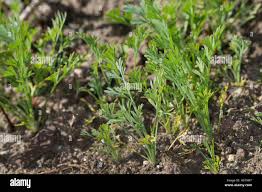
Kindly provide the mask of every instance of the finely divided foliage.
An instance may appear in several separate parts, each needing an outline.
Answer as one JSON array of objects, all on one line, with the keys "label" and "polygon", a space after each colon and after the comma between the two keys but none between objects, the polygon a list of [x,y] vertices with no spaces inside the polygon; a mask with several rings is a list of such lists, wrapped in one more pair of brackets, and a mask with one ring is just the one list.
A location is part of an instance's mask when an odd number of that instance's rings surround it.
[{"label": "finely divided foliage", "polygon": [[[123,44],[103,43],[93,36],[83,33],[77,33],[72,36],[64,36],[63,27],[66,21],[66,14],[58,12],[52,21],[52,25],[40,38],[35,35],[39,32],[18,18],[19,4],[13,6],[13,16],[8,18],[0,14],[0,109],[14,115],[19,123],[15,126],[24,126],[34,132],[38,130],[41,116],[37,115],[37,108],[33,104],[34,97],[45,96],[49,93],[53,94],[58,85],[82,62],[82,56],[67,52],[75,39],[81,40],[89,47],[89,51],[94,55],[94,60],[90,70],[90,80],[87,86],[79,88],[79,92],[86,92],[93,97],[100,110],[94,115],[104,120],[98,129],[93,129],[90,135],[102,144],[102,150],[116,161],[121,160],[121,148],[125,146],[119,136],[119,131],[136,142],[135,149],[141,156],[154,165],[158,163],[158,144],[160,131],[178,138],[193,127],[201,131],[205,138],[202,144],[197,147],[204,158],[203,167],[213,173],[219,173],[221,159],[216,153],[216,135],[220,133],[210,119],[210,101],[216,91],[211,71],[214,70],[217,75],[223,78],[233,77],[229,80],[240,84],[241,80],[241,66],[244,57],[248,50],[250,42],[239,36],[231,36],[236,32],[235,23],[242,25],[251,20],[259,9],[261,5],[248,6],[246,1],[235,0],[231,1],[217,0],[166,0],[162,1],[146,0],[141,0],[138,5],[128,4],[123,9],[117,8],[110,11],[106,16],[109,22],[132,28],[132,32]],[[228,65],[211,67],[214,55],[223,55],[224,51],[231,53],[234,61]],[[228,87],[221,88],[219,123],[223,117],[223,104]],[[252,120],[261,124],[261,114],[257,114]],[[148,118],[146,114],[147,106],[151,106],[152,117]],[[3,89],[5,84],[11,84],[11,92]],[[134,61],[131,65],[128,58],[133,56]],[[141,65],[141,56],[145,61]],[[92,122],[94,117],[86,122]],[[224,47],[229,47],[225,51]],[[245,8],[252,11],[248,12]]]},{"label": "finely divided foliage", "polygon": [[[225,39],[225,33],[233,32],[232,22],[237,20],[239,13],[233,13],[233,9],[237,6],[243,7],[246,2],[234,1],[196,1],[192,0],[184,1],[161,1],[161,5],[158,1],[146,0],[141,0],[139,6],[131,5],[127,5],[122,12],[118,9],[110,11],[107,16],[112,23],[117,23],[134,26],[135,30],[129,38],[124,46],[133,49],[136,63],[139,52],[140,46],[146,42],[148,46],[145,54],[146,60],[146,66],[142,69],[136,65],[132,71],[141,71],[149,76],[153,76],[153,80],[149,80],[149,84],[144,82],[148,80],[144,78],[138,78],[137,82],[143,84],[144,96],[147,100],[155,109],[155,116],[149,128],[143,122],[143,106],[137,104],[136,98],[138,97],[137,93],[121,89],[121,82],[126,83],[127,79],[123,65],[126,52],[119,51],[120,60],[110,63],[112,69],[118,69],[118,75],[115,73],[109,75],[117,84],[114,88],[109,84],[105,85],[105,92],[109,96],[116,98],[111,105],[106,104],[101,106],[102,110],[107,114],[108,124],[119,124],[122,128],[125,121],[137,134],[138,140],[145,150],[145,158],[152,163],[156,163],[157,147],[157,133],[159,128],[165,128],[166,132],[170,134],[176,134],[184,129],[188,128],[188,119],[195,116],[201,127],[206,138],[203,145],[206,149],[206,154],[202,153],[205,158],[204,167],[214,173],[219,172],[220,159],[215,153],[215,131],[210,120],[209,109],[209,102],[214,93],[211,87],[212,83],[211,78],[211,61],[214,55],[222,53],[222,43],[230,43],[230,47],[234,54],[234,61],[231,65],[226,66],[233,74],[235,81],[240,82],[240,75],[242,59],[248,47],[248,42],[239,37],[235,37],[230,41]],[[106,60],[101,49],[99,54],[93,50],[95,54]],[[110,106],[114,108],[110,110],[103,110],[104,106]],[[109,73],[104,71],[105,67],[101,66],[102,73]]]},{"label": "finely divided foliage", "polygon": [[[3,14],[1,17],[0,30],[1,47],[0,76],[2,84],[9,84],[12,91],[12,93],[7,94],[2,90],[0,94],[0,107],[14,115],[19,120],[19,124],[15,126],[25,126],[34,132],[37,131],[41,116],[38,116],[36,108],[33,105],[33,99],[38,96],[44,95],[50,92],[53,93],[58,84],[76,68],[80,63],[80,57],[74,53],[69,54],[64,50],[69,47],[72,40],[64,36],[62,30],[67,14],[57,13],[56,18],[52,21],[53,25],[36,43],[34,41],[37,31],[33,29],[26,23],[19,20],[16,14],[10,18],[4,18]],[[32,51],[34,47],[38,51]],[[16,95],[16,99],[13,99],[13,95]]]}]

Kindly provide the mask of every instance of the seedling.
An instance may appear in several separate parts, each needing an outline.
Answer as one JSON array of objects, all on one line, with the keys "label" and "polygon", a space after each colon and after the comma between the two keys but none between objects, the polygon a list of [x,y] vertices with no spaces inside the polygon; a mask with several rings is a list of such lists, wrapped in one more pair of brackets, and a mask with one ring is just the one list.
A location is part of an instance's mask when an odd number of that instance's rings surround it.
[{"label": "seedling", "polygon": [[262,113],[260,112],[256,112],[254,116],[254,117],[251,118],[251,120],[261,125],[262,125]]},{"label": "seedling", "polygon": [[[198,1],[194,0],[180,1],[161,1],[141,0],[139,5],[125,5],[123,12],[118,8],[111,11],[107,15],[111,22],[130,26],[134,29],[123,46],[99,43],[96,38],[82,33],[81,38],[87,43],[96,57],[96,61],[92,67],[91,78],[89,85],[92,94],[98,101],[101,114],[107,121],[109,127],[116,124],[139,143],[145,151],[143,156],[153,164],[157,162],[157,134],[159,129],[164,128],[168,134],[178,135],[189,127],[189,118],[196,118],[206,138],[204,145],[206,149],[204,167],[214,173],[219,173],[220,159],[215,152],[215,134],[209,112],[209,101],[213,95],[211,73],[211,61],[215,54],[222,54],[223,43],[228,43],[223,34],[232,30],[231,24],[239,14],[234,11],[240,1]],[[230,46],[235,55],[235,60],[230,68],[236,81],[240,81],[240,64],[247,47],[246,42],[234,37]],[[146,42],[145,67],[136,66],[127,72],[125,68],[125,61],[129,47],[134,50],[135,66],[138,62],[139,51],[142,44]],[[144,124],[144,106],[138,102],[144,98],[154,109],[154,117],[150,126]],[[142,84],[142,91],[130,88],[133,83]],[[220,110],[222,112],[226,89],[222,94],[220,100]],[[219,121],[221,121],[222,113],[220,113]]]},{"label": "seedling", "polygon": [[227,98],[227,94],[228,86],[225,86],[224,89],[221,90],[221,93],[219,99],[219,112],[218,127],[218,134],[220,133],[220,129],[222,120],[224,116],[223,107],[224,109],[225,102]]},{"label": "seedling", "polygon": [[[208,137],[208,143],[210,143],[210,147],[212,147],[211,142],[213,139],[213,129],[210,122],[208,104],[209,106],[209,100],[213,94],[210,88],[210,80],[211,58],[216,50],[220,49],[221,43],[220,39],[224,29],[223,26],[217,28],[213,35],[203,39],[203,45],[204,49],[200,49],[200,45],[191,43],[192,42],[184,43],[180,37],[182,37],[180,30],[173,25],[172,26],[172,30],[174,33],[171,32],[169,24],[161,15],[161,11],[156,4],[151,1],[141,1],[140,7],[129,6],[125,9],[129,12],[134,14],[131,23],[136,24],[142,24],[147,28],[152,31],[151,36],[153,44],[159,49],[163,49],[163,54],[159,53],[156,48],[149,52],[148,57],[151,61],[151,67],[152,67],[159,71],[163,71],[164,76],[160,77],[158,73],[154,73],[157,78],[171,81],[174,89],[179,91],[177,93],[183,97],[189,105],[190,108],[198,120],[201,126]],[[190,27],[193,32],[192,40],[197,39],[200,34],[200,30],[196,28],[197,25],[193,24],[194,18],[196,16],[194,12],[190,12]],[[150,94],[148,95],[151,102],[155,107],[157,112],[160,110],[156,103],[160,104],[159,100],[161,92],[157,94]],[[190,3],[185,5],[185,8],[192,6],[193,1],[189,1]],[[152,98],[155,95],[154,103]],[[179,46],[183,43],[183,48]],[[178,38],[174,38],[176,34]],[[156,117],[160,117],[158,113]],[[156,58],[154,60],[150,58]]]},{"label": "seedling", "polygon": [[243,59],[244,54],[246,53],[250,44],[250,42],[240,37],[236,36],[234,36],[230,44],[230,46],[231,50],[235,53],[233,62],[231,66],[229,66],[230,69],[233,74],[235,82],[240,83],[241,81],[241,66]]},{"label": "seedling", "polygon": [[213,173],[217,174],[219,172],[221,161],[220,157],[216,155],[215,154],[214,147],[215,149],[214,142],[213,140],[211,144],[211,145],[206,141],[205,143],[204,141],[204,146],[205,146],[209,155],[210,156],[207,156],[202,153],[202,154],[204,157],[205,158],[204,163],[204,168],[211,171]]},{"label": "seedling", "polygon": [[121,13],[121,12],[120,8],[116,8],[114,9],[113,9],[106,14],[106,16],[109,22],[113,23],[114,24],[120,24],[129,26],[130,25],[131,15],[127,13]]},{"label": "seedling", "polygon": [[105,152],[111,156],[114,161],[118,161],[120,158],[119,148],[119,144],[118,144],[114,130],[107,124],[102,124],[99,128],[98,130],[93,129],[92,131],[92,135],[100,142],[101,142],[104,147]]},{"label": "seedling", "polygon": [[[53,27],[48,29],[47,33],[44,34],[44,37],[38,40],[37,47],[38,51],[34,55],[32,50],[33,40],[37,31],[29,26],[26,22],[21,21],[15,16],[8,18],[1,18],[0,28],[1,50],[0,54],[1,58],[0,63],[1,67],[0,72],[0,78],[11,83],[12,89],[15,93],[16,99],[12,98],[12,95],[1,92],[0,97],[0,104],[3,109],[14,115],[20,121],[16,126],[24,126],[36,133],[38,126],[38,121],[36,118],[36,106],[33,105],[33,101],[36,96],[51,92],[52,94],[60,82],[75,68],[80,64],[80,57],[74,53],[67,55],[65,49],[70,46],[72,40],[63,36],[62,31],[64,23],[66,18],[66,14],[58,13],[53,21]],[[45,63],[40,60],[31,59],[35,56],[43,58],[47,57],[52,59],[47,59]],[[46,51],[47,46],[51,47],[51,51]]]},{"label": "seedling", "polygon": [[[115,113],[114,118],[109,120],[109,123],[120,123],[131,126],[134,130],[134,136],[139,142],[143,147],[146,155],[144,157],[149,161],[154,164],[156,163],[156,148],[157,130],[158,122],[156,121],[154,126],[150,127],[150,131],[148,131],[144,124],[143,119],[144,121],[142,109],[143,105],[137,105],[135,101],[131,89],[124,89],[120,87],[117,87],[113,89],[109,87],[106,91],[107,94],[114,97],[117,97],[121,100],[118,104],[120,109]],[[125,69],[123,65],[123,62],[120,58],[115,65],[119,72],[113,72],[109,75],[116,79],[120,80],[121,84],[127,83],[125,76]]]}]

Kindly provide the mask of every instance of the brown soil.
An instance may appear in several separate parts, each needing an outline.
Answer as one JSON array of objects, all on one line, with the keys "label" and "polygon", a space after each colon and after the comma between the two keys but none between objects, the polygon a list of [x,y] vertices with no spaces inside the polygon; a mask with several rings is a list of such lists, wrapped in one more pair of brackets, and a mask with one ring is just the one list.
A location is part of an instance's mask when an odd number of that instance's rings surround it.
[{"label": "brown soil", "polygon": [[[118,163],[113,162],[101,152],[101,144],[88,137],[80,136],[83,130],[90,131],[91,128],[97,128],[101,120],[97,119],[90,125],[85,127],[85,120],[93,116],[92,106],[88,106],[84,100],[90,103],[95,102],[87,95],[81,94],[77,97],[74,87],[69,89],[69,84],[74,84],[77,78],[82,85],[86,85],[88,78],[89,62],[87,62],[59,86],[55,96],[48,98],[47,110],[41,109],[46,119],[44,126],[36,135],[31,135],[28,131],[21,129],[14,133],[22,135],[22,143],[0,144],[0,173],[48,173],[117,173],[126,174],[141,173],[168,174],[191,173],[206,173],[202,167],[203,158],[199,152],[191,147],[182,146],[177,143],[169,150],[168,149],[175,138],[171,137],[160,131],[158,151],[159,162],[155,167],[149,164],[129,147],[135,145],[132,141],[128,141],[122,153],[124,158]],[[262,12],[242,33],[252,40],[252,46],[241,74],[247,79],[244,88],[230,88],[229,94],[233,94],[225,104],[224,115],[220,129],[220,134],[216,136],[218,155],[222,158],[221,173],[262,173],[262,126],[250,120],[255,110],[262,112],[262,88],[261,84],[262,56]],[[74,32],[79,30],[93,34],[105,41],[112,42],[122,42],[131,30],[120,25],[109,25],[104,18],[104,13],[108,10],[123,4],[124,0],[89,0],[85,1],[71,0],[64,3],[51,3],[51,8],[46,4],[40,6],[35,19],[31,19],[34,25],[41,26],[44,30],[50,23],[50,18],[54,16],[55,10],[67,11],[68,15],[65,32]],[[3,116],[0,116],[0,132],[6,132],[8,126]],[[212,103],[212,119],[217,122],[219,107]],[[85,51],[86,47],[80,44],[76,47],[78,51]],[[254,37],[249,37],[250,32],[254,33]]]}]

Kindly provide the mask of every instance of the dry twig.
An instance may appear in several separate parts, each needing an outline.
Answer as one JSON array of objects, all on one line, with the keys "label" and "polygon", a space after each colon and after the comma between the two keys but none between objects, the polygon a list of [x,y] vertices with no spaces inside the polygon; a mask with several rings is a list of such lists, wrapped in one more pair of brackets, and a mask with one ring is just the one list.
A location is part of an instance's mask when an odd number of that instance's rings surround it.
[{"label": "dry twig", "polygon": [[26,20],[32,13],[43,1],[44,0],[32,0],[32,2],[24,9],[20,15],[20,20]]}]

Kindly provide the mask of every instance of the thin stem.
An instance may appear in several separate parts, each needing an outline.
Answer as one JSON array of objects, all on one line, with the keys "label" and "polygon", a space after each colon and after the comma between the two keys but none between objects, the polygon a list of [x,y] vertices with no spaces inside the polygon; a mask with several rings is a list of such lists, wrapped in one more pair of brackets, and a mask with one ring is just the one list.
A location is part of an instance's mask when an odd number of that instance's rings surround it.
[{"label": "thin stem", "polygon": [[0,105],[0,109],[3,114],[5,117],[8,123],[10,128],[9,127],[9,132],[11,132],[11,133],[15,131],[15,127],[11,120],[10,119],[8,115],[5,111],[4,108],[3,109]]}]

